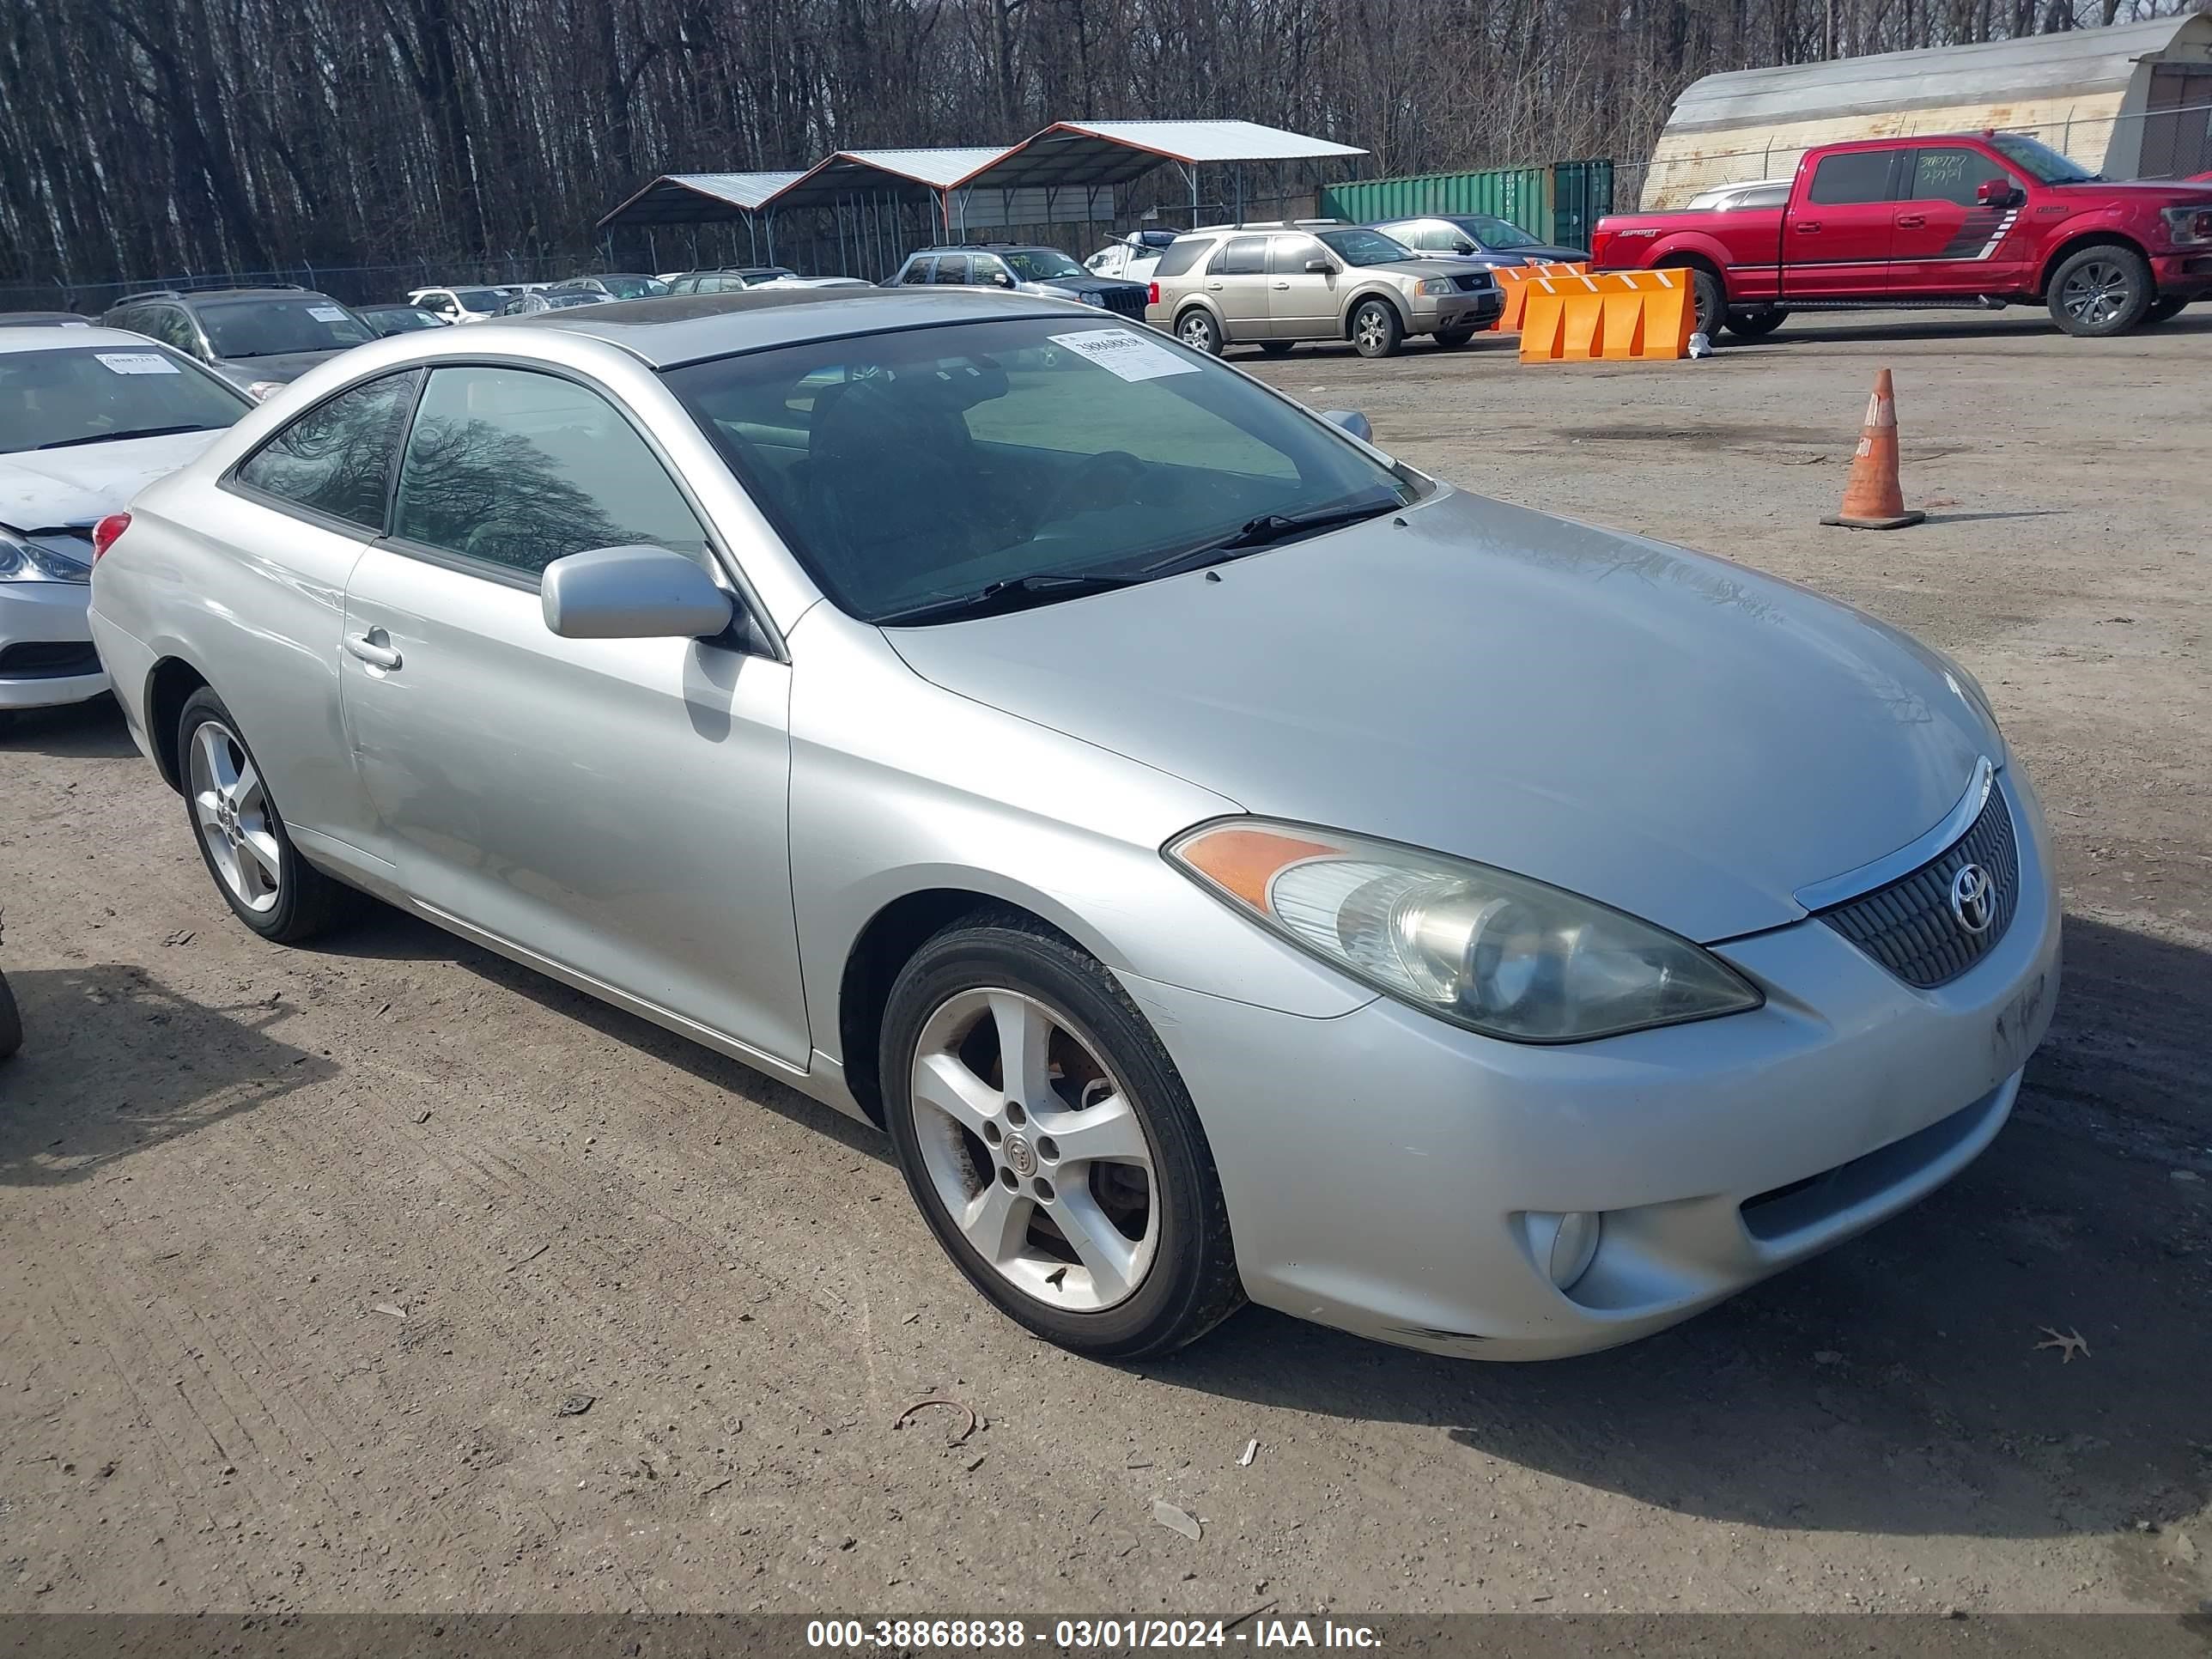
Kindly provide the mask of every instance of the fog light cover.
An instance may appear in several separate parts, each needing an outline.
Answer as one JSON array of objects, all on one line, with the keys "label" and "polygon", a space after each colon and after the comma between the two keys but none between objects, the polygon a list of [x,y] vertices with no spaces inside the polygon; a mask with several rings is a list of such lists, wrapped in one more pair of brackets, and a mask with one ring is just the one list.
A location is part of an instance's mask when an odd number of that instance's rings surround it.
[{"label": "fog light cover", "polygon": [[1602,1217],[1597,1212],[1577,1212],[1560,1213],[1532,1211],[1523,1215],[1526,1239],[1538,1268],[1546,1272],[1556,1288],[1565,1292],[1588,1272],[1601,1238]]}]

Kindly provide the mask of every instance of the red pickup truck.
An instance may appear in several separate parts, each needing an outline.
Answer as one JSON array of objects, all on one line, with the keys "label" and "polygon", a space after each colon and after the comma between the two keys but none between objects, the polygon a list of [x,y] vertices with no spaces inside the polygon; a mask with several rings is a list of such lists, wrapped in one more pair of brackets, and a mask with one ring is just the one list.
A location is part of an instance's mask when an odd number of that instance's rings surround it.
[{"label": "red pickup truck", "polygon": [[1721,323],[1743,339],[1765,337],[1794,309],[1990,307],[2041,300],[2068,333],[2101,337],[2168,319],[2194,300],[2212,295],[2212,182],[2104,180],[2030,137],[1987,133],[1869,140],[1814,147],[1802,158],[1785,205],[1620,215],[1601,219],[1590,239],[1595,265],[1612,269],[1686,268],[1693,272],[1699,325],[1711,336]]}]

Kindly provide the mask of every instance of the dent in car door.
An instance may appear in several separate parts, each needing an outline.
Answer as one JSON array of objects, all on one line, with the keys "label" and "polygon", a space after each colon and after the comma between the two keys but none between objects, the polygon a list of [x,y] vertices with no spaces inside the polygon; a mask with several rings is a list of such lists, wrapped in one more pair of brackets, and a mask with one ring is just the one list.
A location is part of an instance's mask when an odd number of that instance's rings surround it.
[{"label": "dent in car door", "polygon": [[440,912],[773,1057],[803,1066],[809,1051],[791,902],[787,824],[789,669],[785,663],[690,639],[567,640],[544,623],[536,573],[553,557],[593,545],[651,541],[714,562],[697,520],[643,438],[597,391],[562,379],[508,368],[449,367],[431,374],[402,465],[391,541],[365,553],[346,592],[346,722],[381,839],[404,889]]},{"label": "dent in car door", "polygon": [[[1340,313],[1338,277],[1334,263],[1316,239],[1304,235],[1278,235],[1269,238],[1269,284],[1270,334],[1276,338],[1322,339],[1339,337],[1342,332]],[[1326,272],[1308,271],[1306,265],[1313,259],[1323,259],[1331,268]]]},{"label": "dent in car door", "polygon": [[1783,252],[1784,295],[1854,298],[1881,295],[1890,285],[1890,251],[1896,213],[1893,194],[1900,152],[1887,149],[1840,150],[1823,155],[1814,168],[1808,188],[1785,216]]}]

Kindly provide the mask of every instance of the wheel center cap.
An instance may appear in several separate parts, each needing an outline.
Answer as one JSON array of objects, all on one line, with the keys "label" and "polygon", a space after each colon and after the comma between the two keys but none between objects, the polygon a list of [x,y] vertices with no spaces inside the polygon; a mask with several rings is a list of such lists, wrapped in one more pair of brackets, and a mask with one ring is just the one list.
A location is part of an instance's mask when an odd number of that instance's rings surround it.
[{"label": "wheel center cap", "polygon": [[1018,1132],[1007,1133],[1003,1145],[1009,1164],[1017,1174],[1024,1177],[1032,1176],[1036,1168],[1036,1158],[1034,1151],[1025,1135]]}]

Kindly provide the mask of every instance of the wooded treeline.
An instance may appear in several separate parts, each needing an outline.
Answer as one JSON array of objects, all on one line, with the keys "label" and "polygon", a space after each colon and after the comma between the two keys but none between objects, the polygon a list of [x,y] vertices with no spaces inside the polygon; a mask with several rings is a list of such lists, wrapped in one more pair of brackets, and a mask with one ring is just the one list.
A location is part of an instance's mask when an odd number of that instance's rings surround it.
[{"label": "wooded treeline", "polygon": [[14,0],[0,8],[0,284],[150,273],[587,250],[595,218],[655,172],[800,167],[834,147],[1010,143],[1055,118],[1238,116],[1367,146],[1369,174],[1586,156],[1642,157],[1682,86],[1709,71],[2099,24],[2182,9],[2195,0]]}]

